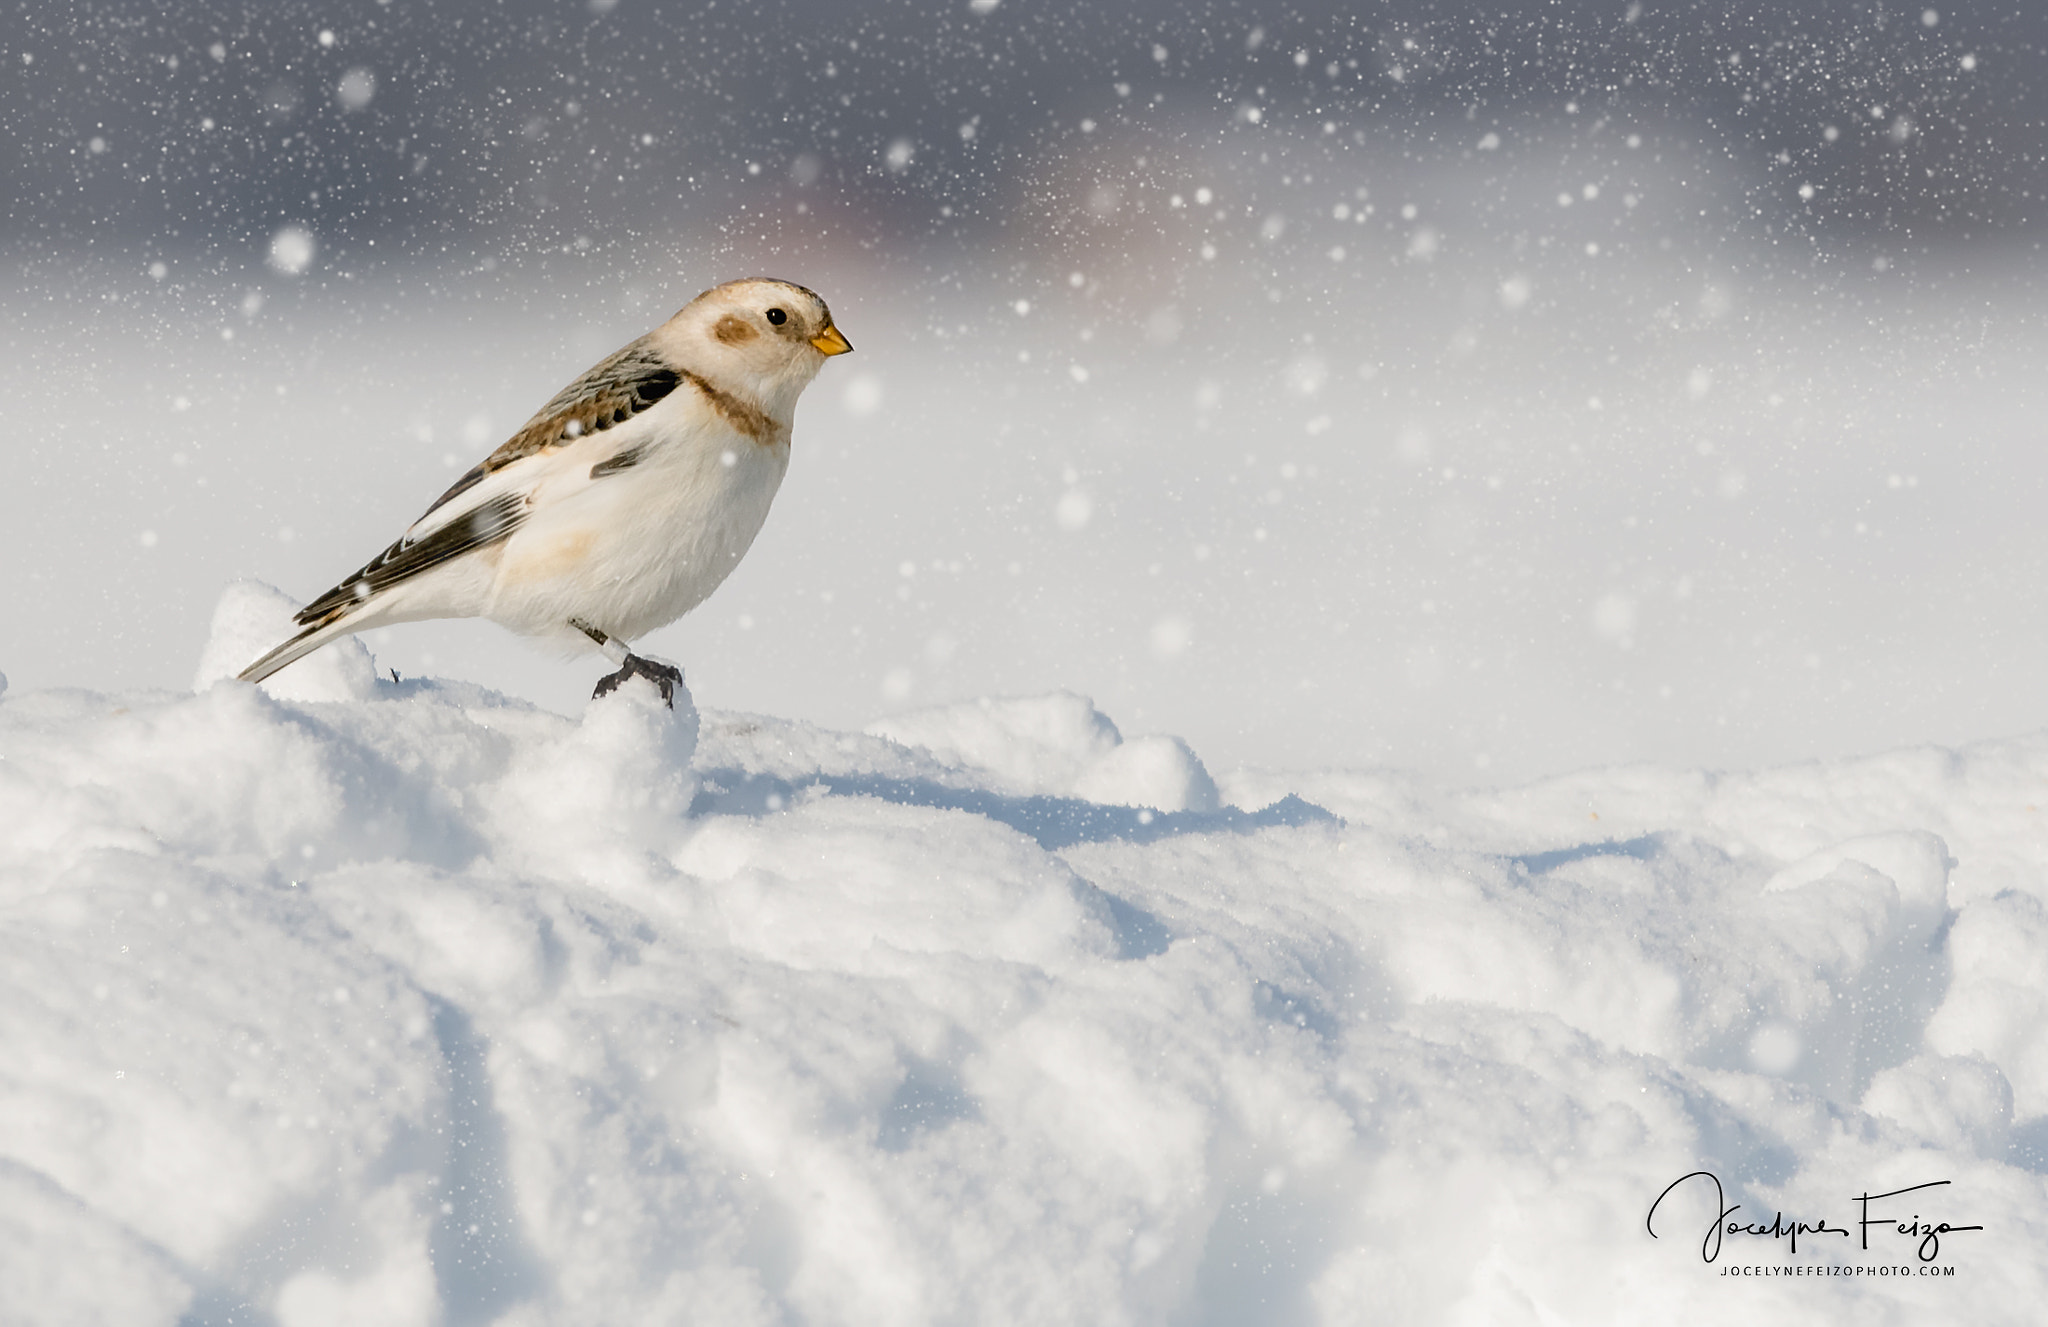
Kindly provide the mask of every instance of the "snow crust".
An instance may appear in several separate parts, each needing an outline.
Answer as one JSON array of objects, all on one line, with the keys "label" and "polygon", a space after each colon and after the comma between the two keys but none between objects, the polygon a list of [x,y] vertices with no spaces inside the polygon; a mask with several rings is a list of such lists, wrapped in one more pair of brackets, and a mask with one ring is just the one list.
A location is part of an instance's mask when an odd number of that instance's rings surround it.
[{"label": "snow crust", "polygon": [[[660,701],[637,682],[570,719],[455,681],[380,678],[367,656],[328,650],[259,688],[220,678],[272,643],[278,599],[245,585],[224,597],[194,694],[8,691],[0,715],[0,1271],[10,1323],[1211,1323],[1760,1321],[2021,1321],[2048,1291],[2048,1040],[2048,735],[1731,775],[1635,766],[1465,793],[1374,771],[1209,773],[1176,738],[1129,738],[1078,695],[995,700],[900,716],[859,734]],[[1725,1280],[1698,1258],[1705,1206],[1649,1238],[1644,1214],[1665,1184],[1706,1167],[1749,1212],[1852,1217],[1857,1192],[1950,1179],[1954,1279]],[[1911,1264],[1911,1242],[1894,1237],[1867,1260]]]}]

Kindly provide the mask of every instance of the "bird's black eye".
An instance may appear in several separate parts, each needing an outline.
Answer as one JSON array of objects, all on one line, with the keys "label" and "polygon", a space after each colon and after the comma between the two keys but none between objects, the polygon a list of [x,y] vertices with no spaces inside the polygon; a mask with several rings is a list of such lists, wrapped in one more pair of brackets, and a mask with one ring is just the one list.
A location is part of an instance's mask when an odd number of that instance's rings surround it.
[{"label": "bird's black eye", "polygon": [[787,320],[788,314],[781,308],[770,308],[765,315],[769,323],[774,326],[782,326]]}]

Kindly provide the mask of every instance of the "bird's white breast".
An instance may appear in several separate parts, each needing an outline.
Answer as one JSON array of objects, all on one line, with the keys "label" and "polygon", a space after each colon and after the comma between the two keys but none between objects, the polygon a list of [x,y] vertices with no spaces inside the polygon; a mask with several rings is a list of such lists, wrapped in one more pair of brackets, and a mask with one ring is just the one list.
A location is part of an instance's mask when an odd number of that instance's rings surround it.
[{"label": "bird's white breast", "polygon": [[789,462],[787,430],[765,443],[741,433],[699,401],[677,402],[691,409],[648,412],[655,417],[604,447],[607,454],[638,445],[641,459],[626,469],[592,478],[589,471],[596,458],[588,451],[567,465],[559,457],[534,485],[531,517],[502,548],[487,616],[523,634],[567,636],[571,617],[628,641],[676,619],[707,597],[728,576],[760,531]]}]

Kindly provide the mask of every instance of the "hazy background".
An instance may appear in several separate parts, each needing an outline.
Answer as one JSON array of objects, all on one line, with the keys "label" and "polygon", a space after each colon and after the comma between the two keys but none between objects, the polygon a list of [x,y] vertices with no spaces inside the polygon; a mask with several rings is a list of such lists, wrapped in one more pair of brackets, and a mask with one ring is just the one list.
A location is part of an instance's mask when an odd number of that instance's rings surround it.
[{"label": "hazy background", "polygon": [[[222,583],[254,575],[311,598],[372,554],[564,381],[716,281],[758,271],[823,292],[859,353],[829,365],[801,408],[791,474],[756,550],[707,606],[644,644],[685,664],[699,702],[854,726],[891,710],[986,694],[1078,689],[1134,730],[1183,733],[1215,765],[1393,764],[1483,782],[1623,759],[1729,766],[2025,731],[2048,719],[2048,453],[2042,389],[2048,19],[2031,6],[1556,4],[1211,5],[458,3],[355,0],[345,5],[33,6],[0,14],[0,383],[9,422],[0,492],[0,666],[14,688],[186,686]],[[384,665],[468,677],[571,711],[597,676],[477,623],[397,627],[370,640]]]}]

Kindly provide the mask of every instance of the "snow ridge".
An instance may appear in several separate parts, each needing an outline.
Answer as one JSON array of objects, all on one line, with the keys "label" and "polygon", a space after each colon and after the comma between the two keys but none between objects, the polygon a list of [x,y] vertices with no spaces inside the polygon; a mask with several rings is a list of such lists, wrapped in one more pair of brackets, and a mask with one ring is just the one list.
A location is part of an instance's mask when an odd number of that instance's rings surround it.
[{"label": "snow ridge", "polygon": [[[1124,736],[1083,698],[1058,693],[899,716],[862,735],[660,701],[636,683],[569,719],[458,682],[389,678],[344,655],[296,701],[227,680],[188,695],[0,694],[0,1263],[11,1321],[344,1323],[1682,1321],[1736,1293],[1698,1255],[1708,1210],[1677,1217],[1685,1238],[1649,1240],[1642,1221],[1659,1189],[1691,1169],[1713,1169],[1747,1211],[1847,1215],[1858,1191],[1950,1179],[1956,1280],[1771,1280],[1740,1288],[1742,1311],[1761,1322],[1932,1311],[1951,1320],[2012,1321],[2048,1289],[2036,1250],[2047,1231],[2048,736],[1741,775],[1606,769],[1517,789],[1448,794],[1376,772],[1210,775],[1183,742]],[[1741,1257],[1785,1261],[1769,1240]]]}]

